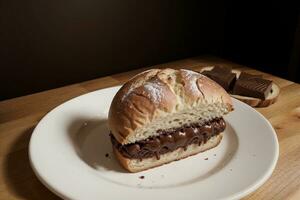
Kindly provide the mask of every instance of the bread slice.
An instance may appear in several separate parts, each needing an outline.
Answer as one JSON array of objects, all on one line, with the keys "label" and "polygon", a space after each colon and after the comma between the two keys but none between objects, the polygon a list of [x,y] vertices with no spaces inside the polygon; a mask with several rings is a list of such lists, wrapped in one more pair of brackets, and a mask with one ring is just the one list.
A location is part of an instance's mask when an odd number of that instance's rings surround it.
[{"label": "bread slice", "polygon": [[221,142],[222,138],[222,133],[218,134],[218,135],[211,138],[205,143],[200,145],[196,144],[190,144],[185,151],[182,147],[174,151],[166,153],[161,155],[159,160],[154,157],[143,159],[142,160],[136,159],[131,159],[124,157],[116,148],[112,148],[117,158],[122,166],[126,169],[131,172],[137,172],[142,171],[159,166],[169,163],[173,161],[179,160],[205,151],[215,147]]},{"label": "bread slice", "polygon": [[235,98],[253,107],[266,107],[276,102],[278,98],[280,91],[279,86],[274,83],[272,83],[272,86],[271,91],[267,96],[265,100],[257,98],[244,96],[239,95],[235,95],[231,94],[230,95]]},{"label": "bread slice", "polygon": [[[265,100],[253,97],[239,95],[229,94],[233,97],[253,107],[266,107],[276,102],[279,96],[280,90],[279,86],[273,82],[272,84],[271,91],[267,96]],[[200,72],[212,70],[213,68],[213,66],[208,66],[210,67],[205,67],[200,70]],[[237,78],[238,78],[241,72],[240,70],[232,70],[233,73],[237,74]]]}]

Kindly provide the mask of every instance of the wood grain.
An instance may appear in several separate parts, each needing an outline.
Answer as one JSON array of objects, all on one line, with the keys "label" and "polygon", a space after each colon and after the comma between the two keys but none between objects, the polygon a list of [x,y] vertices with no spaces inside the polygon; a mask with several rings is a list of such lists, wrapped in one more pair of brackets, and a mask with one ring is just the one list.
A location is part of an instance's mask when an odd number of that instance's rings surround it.
[{"label": "wood grain", "polygon": [[[32,131],[40,119],[48,112],[55,107],[64,102],[79,95],[84,94],[99,89],[122,84],[134,75],[148,68],[144,68],[136,70],[109,76],[85,82],[21,97],[0,102],[0,199],[12,200],[27,199],[60,199],[49,191],[38,181],[30,167],[28,156],[28,144]],[[186,68],[199,71],[202,67],[212,65],[226,65],[253,73],[262,74],[267,78],[271,79],[281,87],[281,93],[278,102],[266,108],[258,108],[257,110],[261,113],[271,122],[277,133],[280,145],[280,155],[278,163],[274,172],[270,179],[260,188],[244,199],[290,199],[288,200],[300,199],[300,85],[284,79],[261,72],[218,58],[205,56],[207,57],[195,57],[154,66],[158,68],[168,67],[175,68]]]}]

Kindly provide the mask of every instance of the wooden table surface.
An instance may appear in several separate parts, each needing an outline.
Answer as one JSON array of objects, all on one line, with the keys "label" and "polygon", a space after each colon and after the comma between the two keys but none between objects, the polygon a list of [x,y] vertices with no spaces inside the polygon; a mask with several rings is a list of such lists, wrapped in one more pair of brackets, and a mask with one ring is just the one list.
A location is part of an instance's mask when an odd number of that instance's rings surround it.
[{"label": "wooden table surface", "polygon": [[[19,199],[59,199],[42,185],[35,176],[30,166],[28,156],[28,145],[32,131],[41,118],[52,109],[62,103],[74,97],[99,89],[122,84],[132,76],[146,69],[144,68],[138,70],[122,73],[68,86],[0,102],[0,199],[6,200]],[[300,85],[296,83],[267,74],[217,58],[206,56],[186,59],[159,65],[152,66],[161,68],[165,67],[178,68],[185,68],[197,70],[204,66],[211,65],[229,65],[242,70],[246,70],[252,73],[262,74],[267,78],[271,79],[280,86],[281,90],[278,102],[266,108],[262,108],[256,109],[261,113],[270,121],[276,131],[279,140],[280,148],[280,156],[275,170],[270,179],[260,188],[245,199],[300,199]]]}]

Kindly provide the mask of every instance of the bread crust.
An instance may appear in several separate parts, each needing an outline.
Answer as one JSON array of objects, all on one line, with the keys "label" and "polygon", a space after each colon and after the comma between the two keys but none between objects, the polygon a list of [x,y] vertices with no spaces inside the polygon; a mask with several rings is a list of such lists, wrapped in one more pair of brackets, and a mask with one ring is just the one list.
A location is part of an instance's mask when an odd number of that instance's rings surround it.
[{"label": "bread crust", "polygon": [[222,105],[225,113],[227,113],[233,110],[232,102],[231,98],[224,89],[212,80],[197,72],[183,69],[179,70],[169,69],[152,69],[138,74],[126,83],[121,88],[114,97],[109,111],[108,122],[111,132],[119,143],[126,144],[132,142],[128,140],[129,136],[135,137],[136,130],[149,124],[153,121],[169,114],[176,113],[185,109],[192,109],[200,106],[218,103]]},{"label": "bread crust", "polygon": [[147,158],[142,160],[136,159],[130,159],[123,156],[117,149],[113,147],[114,154],[115,154],[117,159],[122,166],[128,171],[133,173],[146,170],[163,165],[168,163],[186,158],[190,156],[198,154],[198,153],[206,151],[215,147],[220,144],[220,143],[222,139],[222,132],[218,135],[213,137],[204,144],[202,143],[199,147],[198,144],[192,144],[188,146],[186,151],[184,151],[182,147],[174,151],[161,155],[161,157],[158,161],[155,157],[151,158]]}]

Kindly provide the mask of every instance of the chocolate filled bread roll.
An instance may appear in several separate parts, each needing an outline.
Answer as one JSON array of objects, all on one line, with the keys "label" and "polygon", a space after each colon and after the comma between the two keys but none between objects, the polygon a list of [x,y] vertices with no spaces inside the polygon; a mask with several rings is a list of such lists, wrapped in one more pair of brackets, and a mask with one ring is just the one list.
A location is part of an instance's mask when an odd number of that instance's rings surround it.
[{"label": "chocolate filled bread roll", "polygon": [[121,165],[130,172],[136,172],[145,170],[155,167],[202,152],[215,147],[221,142],[222,133],[227,126],[222,116],[233,110],[232,102],[230,97],[222,87],[215,82],[205,76],[193,71],[181,69],[180,70],[168,69],[152,69],[139,74],[134,77],[126,83],[123,86],[116,94],[111,104],[108,117],[109,127],[111,132],[110,136],[114,152]]}]

